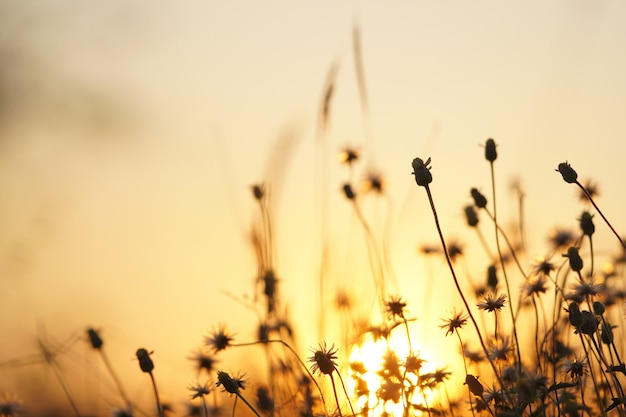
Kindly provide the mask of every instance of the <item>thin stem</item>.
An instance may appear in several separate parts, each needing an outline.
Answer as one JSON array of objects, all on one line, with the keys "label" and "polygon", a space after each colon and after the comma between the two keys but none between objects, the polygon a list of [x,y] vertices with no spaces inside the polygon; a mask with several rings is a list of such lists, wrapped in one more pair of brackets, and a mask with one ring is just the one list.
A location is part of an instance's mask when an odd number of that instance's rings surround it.
[{"label": "thin stem", "polygon": [[626,243],[620,236],[608,220],[604,215],[598,206],[597,206],[592,197],[583,185],[576,179],[575,183],[582,191],[608,226],[619,241],[625,251],[626,249]]},{"label": "thin stem", "polygon": [[[495,233],[496,245],[498,252],[505,283],[509,300],[508,304],[512,322],[512,328],[515,341],[515,344],[518,362],[518,369],[521,373],[521,357],[518,337],[517,332],[515,315],[513,309],[512,300],[509,282],[506,271],[500,245],[499,236],[500,235],[497,220],[497,206],[496,201],[495,178],[493,161],[490,161],[490,167],[492,188],[493,208],[493,220],[495,227]],[[514,254],[515,252],[511,247],[511,253]]]},{"label": "thin stem", "polygon": [[155,395],[157,408],[159,417],[164,417],[163,411],[158,392],[156,382],[154,376],[152,372],[149,372],[149,373],[152,383]]},{"label": "thin stem", "polygon": [[440,239],[448,266],[452,275],[455,286],[462,300],[474,327],[481,346],[486,356],[501,387],[504,387],[504,383],[501,378],[497,370],[493,361],[489,360],[489,355],[487,347],[482,336],[477,322],[472,313],[468,303],[464,295],[459,283],[451,261],[439,222],[437,213],[431,191],[429,186],[427,183],[424,187],[426,190],[429,201],[434,218],[435,223]]},{"label": "thin stem", "polygon": [[[250,409],[257,417],[261,417],[257,410],[238,392],[236,393],[237,397],[235,398],[240,398]],[[234,406],[233,408],[233,414],[234,412]]]}]

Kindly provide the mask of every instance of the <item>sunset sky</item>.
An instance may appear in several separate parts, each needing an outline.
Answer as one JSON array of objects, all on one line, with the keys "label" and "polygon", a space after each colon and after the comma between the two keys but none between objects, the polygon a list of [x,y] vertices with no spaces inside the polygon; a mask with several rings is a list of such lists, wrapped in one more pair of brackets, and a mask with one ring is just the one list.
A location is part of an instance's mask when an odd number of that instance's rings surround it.
[{"label": "sunset sky", "polygon": [[[489,169],[482,146],[489,136],[498,142],[497,181],[503,219],[514,220],[516,205],[508,185],[518,177],[526,193],[527,232],[537,256],[544,256],[546,235],[553,226],[574,227],[582,209],[575,187],[564,183],[554,170],[559,162],[570,161],[582,180],[591,179],[601,187],[599,202],[617,230],[626,233],[624,173],[626,150],[626,3],[619,1],[403,1],[227,2],[205,1],[161,2],[111,0],[98,2],[1,0],[0,5],[0,289],[0,362],[35,353],[39,325],[48,336],[62,341],[90,325],[100,329],[121,374],[130,375],[133,392],[150,399],[133,356],[139,346],[155,351],[156,375],[164,380],[163,393],[172,400],[184,399],[195,372],[186,357],[202,343],[203,337],[220,323],[226,323],[241,341],[254,339],[255,314],[244,306],[250,299],[256,268],[248,237],[256,210],[249,186],[264,182],[271,191],[278,271],[298,327],[302,353],[319,341],[316,290],[320,264],[322,152],[328,152],[331,259],[343,281],[330,283],[329,290],[363,287],[350,261],[364,266],[362,231],[339,191],[349,172],[337,162],[336,154],[347,145],[362,149],[363,161],[353,173],[355,185],[371,170],[385,177],[387,198],[364,195],[365,213],[379,231],[391,209],[391,258],[397,278],[397,291],[414,302],[413,311],[422,316],[420,277],[427,266],[415,251],[419,244],[438,242],[426,198],[410,176],[413,157],[432,158],[433,187],[445,233],[478,247],[475,237],[463,228],[462,209],[473,186],[490,195]],[[419,331],[441,340],[439,318],[458,304],[445,274],[433,289],[443,291]],[[318,116],[327,76],[333,65],[338,69],[324,144],[318,135]],[[353,46],[355,26],[359,33],[369,104],[369,118],[361,110]],[[37,367],[12,371],[18,380],[52,378]],[[597,223],[600,249],[607,253],[617,248],[606,228]],[[2,381],[0,391],[18,391],[19,383]],[[238,369],[237,361],[223,359],[221,366]]]}]

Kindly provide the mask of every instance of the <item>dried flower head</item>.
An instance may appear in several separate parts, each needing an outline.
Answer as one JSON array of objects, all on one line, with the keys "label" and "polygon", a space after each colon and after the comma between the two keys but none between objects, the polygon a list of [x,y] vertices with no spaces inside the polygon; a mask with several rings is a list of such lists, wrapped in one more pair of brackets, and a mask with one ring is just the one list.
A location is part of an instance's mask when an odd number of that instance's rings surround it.
[{"label": "dried flower head", "polygon": [[387,185],[386,181],[383,176],[378,172],[373,170],[368,172],[366,176],[362,182],[362,188],[365,193],[371,191],[381,195],[384,191]]},{"label": "dried flower head", "polygon": [[487,273],[487,287],[492,290],[495,291],[497,288],[499,280],[498,279],[496,266],[493,264],[488,266]]},{"label": "dried flower head", "polygon": [[456,331],[466,324],[468,317],[462,313],[456,313],[456,312],[452,314],[452,317],[443,320],[444,324],[438,326],[443,329],[447,329],[446,332],[446,336],[453,334]]},{"label": "dried flower head", "polygon": [[558,165],[558,166],[556,170],[557,171],[562,175],[564,181],[568,183],[575,183],[577,180],[577,175],[576,171],[572,168],[568,162],[563,162]]},{"label": "dried flower head", "polygon": [[579,224],[581,229],[582,230],[584,235],[591,237],[595,231],[595,226],[593,222],[593,215],[586,211],[584,211],[581,216],[579,220]]},{"label": "dried flower head", "polygon": [[597,184],[594,183],[590,180],[588,180],[584,182],[583,187],[584,189],[587,193],[586,195],[585,192],[581,189],[579,189],[579,199],[584,202],[588,202],[589,200],[587,196],[587,195],[588,194],[591,198],[596,198],[599,194],[599,190]]},{"label": "dried flower head", "polygon": [[140,368],[143,372],[147,373],[151,373],[154,368],[154,364],[149,355],[153,352],[149,352],[143,348],[139,348],[136,352],[136,356],[139,361]]},{"label": "dried flower head", "polygon": [[263,199],[265,195],[265,188],[264,184],[255,184],[251,186],[252,193],[255,200],[259,201]]},{"label": "dried flower head", "polygon": [[552,271],[556,269],[555,265],[547,259],[545,258],[538,258],[534,264],[533,267],[533,273],[537,275],[543,275],[548,276],[551,272]]},{"label": "dried flower head", "polygon": [[87,334],[92,348],[97,349],[101,349],[103,345],[103,341],[100,336],[97,330],[96,330],[92,328],[88,328],[87,330]]},{"label": "dried flower head", "polygon": [[14,395],[4,394],[0,399],[0,417],[15,417],[19,416],[22,411],[22,404]]},{"label": "dried flower head", "polygon": [[468,374],[466,376],[464,385],[468,385],[468,387],[471,393],[478,397],[481,397],[484,391],[482,384],[478,381],[478,377]]},{"label": "dried flower head", "polygon": [[514,350],[514,348],[510,341],[509,337],[502,337],[491,341],[488,347],[488,358],[492,361],[502,361],[504,362],[508,360],[509,356]]},{"label": "dried flower head", "polygon": [[565,373],[570,375],[570,378],[575,381],[579,381],[585,374],[587,365],[584,359],[575,358],[572,360],[566,360],[563,366]]},{"label": "dried flower head", "polygon": [[479,224],[479,219],[473,205],[468,205],[466,206],[465,206],[464,210],[466,221],[469,227],[475,227]]},{"label": "dried flower head", "polygon": [[426,186],[432,182],[432,176],[429,165],[432,159],[428,158],[425,162],[419,158],[415,158],[412,163],[413,170],[413,174],[415,177],[416,182],[418,186]]},{"label": "dried flower head", "polygon": [[313,355],[307,360],[312,363],[311,368],[311,372],[314,373],[318,371],[323,374],[330,375],[337,369],[337,365],[335,361],[337,358],[336,354],[338,350],[333,345],[328,349],[325,342],[320,343],[317,349],[312,349]]},{"label": "dried flower head", "polygon": [[191,399],[201,398],[209,394],[210,392],[209,383],[207,382],[203,383],[205,384],[200,384],[198,381],[195,385],[191,385],[186,388],[192,392],[191,396],[190,394]]},{"label": "dried flower head", "polygon": [[399,317],[405,319],[404,310],[407,304],[401,297],[397,296],[392,296],[389,300],[385,302],[385,307],[387,312],[392,318]]},{"label": "dried flower head", "polygon": [[356,197],[351,185],[349,183],[345,183],[342,188],[345,196],[348,200],[354,200]]},{"label": "dried flower head", "polygon": [[485,196],[476,188],[472,188],[470,191],[471,196],[474,201],[474,205],[479,208],[485,208],[487,204],[487,201]]},{"label": "dried flower head", "polygon": [[541,293],[545,293],[547,290],[547,280],[546,275],[542,274],[532,275],[526,280],[522,286],[522,292],[527,296],[539,295]]},{"label": "dried flower head", "polygon": [[225,325],[220,324],[217,329],[211,332],[210,335],[205,337],[205,344],[212,349],[214,353],[216,353],[229,347],[233,339],[232,335],[226,331]]},{"label": "dried flower head", "polygon": [[274,401],[271,396],[270,392],[267,387],[261,386],[257,388],[257,405],[259,409],[269,414],[273,414],[274,408]]},{"label": "dried flower head", "polygon": [[485,157],[487,161],[492,162],[496,160],[497,158],[497,154],[495,141],[490,138],[486,140],[485,147]]},{"label": "dried flower head", "polygon": [[239,389],[245,389],[245,381],[242,375],[231,376],[226,372],[218,371],[217,375],[218,381],[215,386],[223,386],[224,390],[232,394],[239,394]]},{"label": "dried flower head", "polygon": [[570,246],[574,243],[575,239],[574,234],[570,231],[566,229],[556,228],[550,232],[548,239],[554,250],[561,250],[566,248]]},{"label": "dried flower head", "polygon": [[583,261],[579,254],[578,248],[573,246],[567,249],[567,253],[562,256],[568,258],[570,267],[574,271],[578,272],[582,270],[583,266]]},{"label": "dried flower head", "polygon": [[346,164],[350,166],[360,158],[360,151],[354,147],[346,146],[340,151],[339,156],[339,161],[344,164]]},{"label": "dried flower head", "polygon": [[191,356],[187,358],[195,363],[198,374],[204,370],[208,373],[211,373],[214,369],[214,367],[218,360],[214,357],[206,353],[201,350],[198,350]]},{"label": "dried flower head", "polygon": [[478,303],[477,305],[479,309],[484,310],[489,312],[500,311],[503,307],[505,303],[507,298],[506,294],[501,294],[497,297],[494,298],[494,294],[490,294],[484,298],[483,302]]}]

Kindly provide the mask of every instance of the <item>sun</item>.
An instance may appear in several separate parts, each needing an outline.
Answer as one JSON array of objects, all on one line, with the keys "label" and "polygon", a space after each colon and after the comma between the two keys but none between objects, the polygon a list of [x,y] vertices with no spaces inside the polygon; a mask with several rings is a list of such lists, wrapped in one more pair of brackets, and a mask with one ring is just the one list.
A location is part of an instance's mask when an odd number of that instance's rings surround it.
[{"label": "sun", "polygon": [[413,343],[409,345],[406,335],[392,334],[385,339],[379,338],[375,340],[370,336],[353,346],[350,352],[350,365],[348,386],[354,398],[353,406],[363,415],[370,417],[389,415],[403,415],[406,407],[413,409],[412,415],[427,414],[426,408],[432,407],[437,393],[435,377],[438,371],[429,359],[429,355]]}]

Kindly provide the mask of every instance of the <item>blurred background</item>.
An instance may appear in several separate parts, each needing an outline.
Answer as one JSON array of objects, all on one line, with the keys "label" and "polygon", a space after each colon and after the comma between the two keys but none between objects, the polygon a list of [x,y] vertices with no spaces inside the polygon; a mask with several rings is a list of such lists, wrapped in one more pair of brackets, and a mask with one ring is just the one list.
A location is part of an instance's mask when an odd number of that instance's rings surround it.
[{"label": "blurred background", "polygon": [[[41,364],[37,339],[66,343],[81,335],[64,367],[79,380],[101,365],[91,354],[83,333],[89,325],[100,330],[112,361],[136,398],[151,400],[150,386],[133,358],[137,347],[152,350],[162,394],[174,402],[184,400],[197,373],[187,357],[220,322],[226,324],[238,341],[255,340],[257,317],[246,306],[252,298],[256,267],[249,237],[257,209],[249,187],[262,182],[270,189],[278,273],[304,355],[322,339],[333,342],[332,300],[338,288],[368,300],[362,231],[340,189],[351,173],[335,157],[348,145],[360,150],[362,159],[352,174],[355,185],[373,172],[385,180],[384,197],[364,194],[362,203],[376,231],[387,229],[396,287],[418,319],[419,343],[438,361],[446,358],[439,318],[459,305],[447,274],[431,275],[417,245],[438,241],[425,195],[410,176],[413,157],[432,158],[433,188],[445,234],[465,241],[470,264],[472,250],[481,253],[474,234],[466,236],[462,211],[472,186],[490,194],[489,168],[481,146],[489,136],[498,142],[497,183],[504,220],[515,220],[517,201],[509,186],[518,179],[525,193],[529,258],[545,255],[547,234],[557,226],[574,228],[581,210],[577,190],[553,171],[559,162],[570,161],[582,180],[591,179],[600,187],[600,205],[618,231],[626,230],[623,166],[626,149],[626,25],[626,4],[620,1],[441,2],[371,1],[262,2],[32,1],[0,0],[0,345],[1,374],[0,392],[13,392],[34,410],[33,397],[67,406],[50,370]],[[332,272],[322,310],[317,295],[321,247],[322,205],[327,203]],[[84,407],[92,414],[103,414],[116,393],[78,382],[72,386],[80,398],[98,398],[98,404]],[[320,136],[319,114],[329,74],[336,74],[326,133]],[[368,108],[359,94],[354,39],[359,39]],[[255,365],[235,352],[220,361],[221,368],[246,370]],[[606,228],[598,225],[599,249],[609,253],[617,248]],[[422,300],[427,280],[433,279],[434,306]],[[327,333],[319,334],[321,316],[327,323]]]}]

